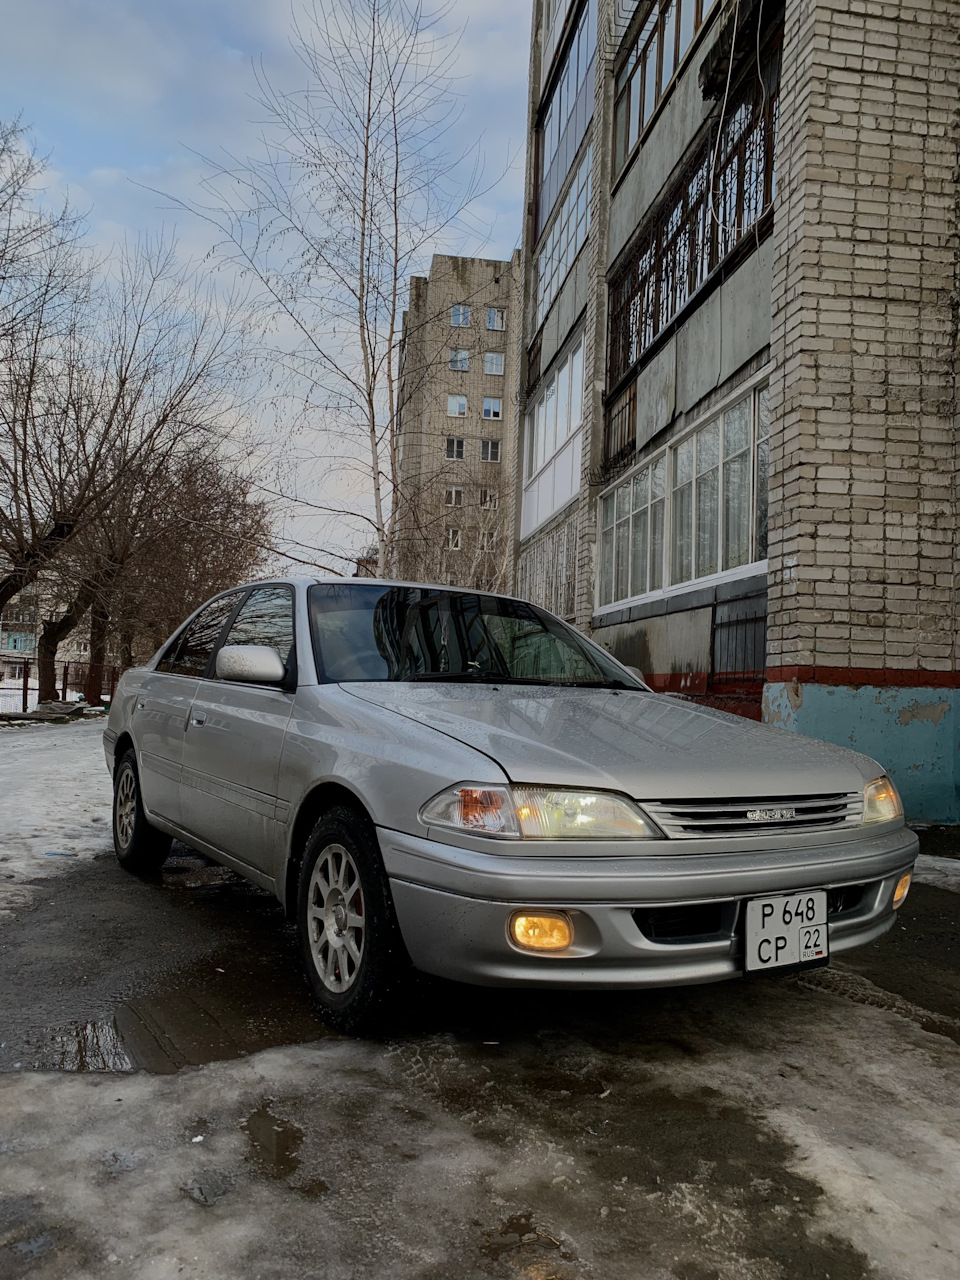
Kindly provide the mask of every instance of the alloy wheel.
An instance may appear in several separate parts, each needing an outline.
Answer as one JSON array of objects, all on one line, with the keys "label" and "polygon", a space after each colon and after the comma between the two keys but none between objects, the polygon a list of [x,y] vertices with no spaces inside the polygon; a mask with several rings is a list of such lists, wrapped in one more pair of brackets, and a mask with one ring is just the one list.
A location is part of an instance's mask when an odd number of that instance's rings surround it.
[{"label": "alloy wheel", "polygon": [[137,802],[137,784],[132,770],[128,765],[122,768],[117,784],[115,799],[115,820],[118,843],[122,849],[128,848],[132,840],[135,826]]},{"label": "alloy wheel", "polygon": [[347,991],[356,981],[363,955],[365,935],[363,895],[359,872],[352,857],[342,844],[329,844],[318,856],[310,881],[307,911],[311,954],[319,977],[328,990],[338,994]]}]

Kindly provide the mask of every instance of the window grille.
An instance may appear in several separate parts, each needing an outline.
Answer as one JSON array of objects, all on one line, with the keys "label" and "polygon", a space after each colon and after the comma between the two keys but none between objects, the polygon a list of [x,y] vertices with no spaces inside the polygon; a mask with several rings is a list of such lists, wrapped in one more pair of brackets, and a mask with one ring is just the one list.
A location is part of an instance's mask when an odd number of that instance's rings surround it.
[{"label": "window grille", "polygon": [[710,132],[658,214],[644,227],[629,257],[611,281],[609,295],[608,386],[615,388],[665,327],[772,204],[775,189],[774,160],[778,112],[779,48],[768,55],[762,84],[750,77],[746,88],[729,109],[718,143],[716,128]]}]

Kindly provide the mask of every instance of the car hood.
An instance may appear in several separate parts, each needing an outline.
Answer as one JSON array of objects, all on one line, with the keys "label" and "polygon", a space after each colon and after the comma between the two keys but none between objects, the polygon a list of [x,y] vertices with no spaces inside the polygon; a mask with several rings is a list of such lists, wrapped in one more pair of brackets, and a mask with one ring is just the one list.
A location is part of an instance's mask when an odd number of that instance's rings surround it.
[{"label": "car hood", "polygon": [[348,692],[379,707],[431,727],[487,755],[516,783],[596,787],[620,791],[640,800],[727,797],[780,797],[857,791],[883,771],[876,763],[852,751],[671,697],[647,692],[562,688],[359,681],[341,686]]}]

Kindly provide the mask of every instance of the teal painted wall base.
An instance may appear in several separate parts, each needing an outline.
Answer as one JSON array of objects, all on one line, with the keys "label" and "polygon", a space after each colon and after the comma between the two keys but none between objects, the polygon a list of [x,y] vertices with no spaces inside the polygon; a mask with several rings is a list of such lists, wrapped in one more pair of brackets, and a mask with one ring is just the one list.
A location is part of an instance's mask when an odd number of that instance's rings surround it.
[{"label": "teal painted wall base", "polygon": [[895,782],[902,796],[908,822],[952,825],[960,820],[960,690],[916,687],[834,686],[805,682],[768,682],[763,689],[763,721],[852,749],[878,760]]}]

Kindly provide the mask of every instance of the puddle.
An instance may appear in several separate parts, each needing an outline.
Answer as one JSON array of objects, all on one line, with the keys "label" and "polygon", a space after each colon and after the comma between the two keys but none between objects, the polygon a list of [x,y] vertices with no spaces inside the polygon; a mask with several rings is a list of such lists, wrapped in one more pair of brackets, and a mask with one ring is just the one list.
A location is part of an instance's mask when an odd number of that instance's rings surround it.
[{"label": "puddle", "polygon": [[[0,956],[0,985],[19,993],[0,1036],[0,1069],[171,1074],[184,1068],[235,1059],[273,1047],[310,1042],[329,1036],[303,979],[294,935],[275,899],[226,870],[185,852],[164,866],[162,880],[147,884],[121,875],[104,885],[104,876],[112,867],[86,869],[75,877],[77,897],[50,900],[21,946],[30,954],[32,972],[4,974]],[[36,1026],[37,1010],[47,1011],[48,1026]]]},{"label": "puddle", "polygon": [[252,1146],[252,1157],[263,1171],[274,1177],[285,1178],[295,1173],[300,1165],[299,1149],[303,1138],[303,1131],[295,1124],[273,1114],[269,1102],[265,1102],[243,1122]]}]

